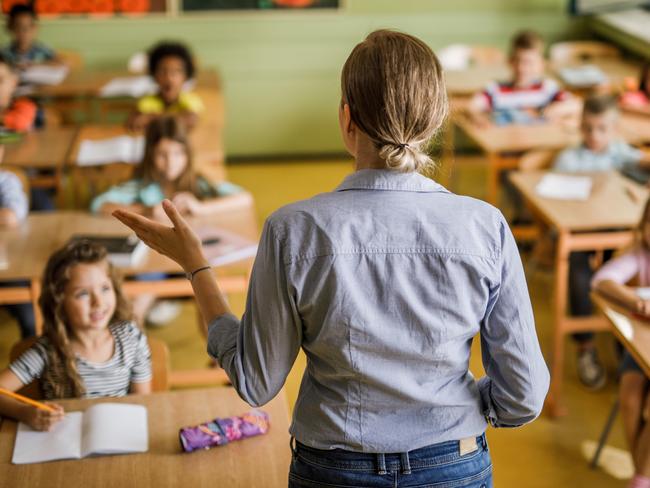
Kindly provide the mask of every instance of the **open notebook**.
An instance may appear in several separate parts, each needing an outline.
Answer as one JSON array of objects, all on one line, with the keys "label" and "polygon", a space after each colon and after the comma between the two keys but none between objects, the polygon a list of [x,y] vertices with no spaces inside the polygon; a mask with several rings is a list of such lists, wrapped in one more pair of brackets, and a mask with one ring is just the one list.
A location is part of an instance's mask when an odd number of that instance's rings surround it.
[{"label": "open notebook", "polygon": [[589,199],[592,187],[592,179],[587,176],[578,176],[553,173],[549,173],[544,175],[536,187],[537,194],[543,197],[551,199],[584,201]]},{"label": "open notebook", "polygon": [[147,408],[139,405],[116,403],[100,403],[89,408],[84,412],[69,412],[61,422],[48,432],[35,431],[23,423],[19,424],[12,460],[12,464],[26,464],[65,459],[78,459],[93,455],[123,454],[127,453],[146,452],[148,448]]}]

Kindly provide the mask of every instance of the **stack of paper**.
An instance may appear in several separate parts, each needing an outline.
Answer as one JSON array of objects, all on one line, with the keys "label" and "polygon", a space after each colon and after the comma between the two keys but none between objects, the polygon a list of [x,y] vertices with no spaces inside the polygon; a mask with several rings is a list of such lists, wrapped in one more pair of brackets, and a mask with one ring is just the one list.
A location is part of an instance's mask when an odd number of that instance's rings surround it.
[{"label": "stack of paper", "polygon": [[155,93],[157,89],[156,82],[149,76],[144,75],[140,76],[123,77],[115,78],[110,81],[100,89],[100,97],[130,97],[137,98],[149,94]]},{"label": "stack of paper", "polygon": [[592,178],[585,176],[572,176],[560,174],[548,173],[541,180],[536,187],[537,194],[546,198],[562,200],[575,200],[584,201],[588,199],[590,195],[592,186]]},{"label": "stack of paper", "polygon": [[121,162],[124,163],[138,163],[142,160],[144,153],[144,136],[134,137],[124,135],[104,140],[83,140],[80,145],[77,157],[77,164],[80,166],[90,166]]},{"label": "stack of paper", "polygon": [[196,230],[198,236],[201,238],[205,257],[212,266],[221,266],[249,258],[254,257],[257,252],[257,243],[238,235],[220,228],[201,228]]},{"label": "stack of paper", "polygon": [[21,71],[20,78],[22,83],[44,85],[58,85],[65,79],[69,71],[68,66],[62,65],[37,65],[28,68],[22,72]]},{"label": "stack of paper", "polygon": [[583,66],[562,68],[559,73],[562,80],[568,85],[576,87],[586,87],[603,84],[607,81],[607,78],[603,72],[597,66],[591,65],[585,65]]},{"label": "stack of paper", "polygon": [[146,407],[139,405],[111,403],[99,403],[89,408],[84,412],[68,412],[62,421],[55,425],[51,431],[45,432],[35,431],[23,423],[19,424],[12,460],[12,464],[23,464],[65,459],[78,459],[92,455],[101,455],[146,452],[148,448],[148,424]]}]

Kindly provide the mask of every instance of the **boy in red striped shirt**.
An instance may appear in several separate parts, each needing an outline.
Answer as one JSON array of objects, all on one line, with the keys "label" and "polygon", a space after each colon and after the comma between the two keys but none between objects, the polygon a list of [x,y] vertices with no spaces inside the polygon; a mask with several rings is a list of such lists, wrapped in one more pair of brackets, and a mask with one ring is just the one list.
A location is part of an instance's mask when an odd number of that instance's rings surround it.
[{"label": "boy in red striped shirt", "polygon": [[500,124],[520,122],[530,122],[541,117],[555,119],[574,114],[577,107],[567,92],[563,91],[555,80],[544,76],[544,59],[543,55],[544,45],[540,36],[532,31],[524,31],[515,35],[511,43],[509,62],[512,72],[512,80],[505,82],[494,81],[487,86],[484,91],[475,95],[471,102],[470,111],[479,122],[484,121],[484,114],[491,112],[496,123]]}]

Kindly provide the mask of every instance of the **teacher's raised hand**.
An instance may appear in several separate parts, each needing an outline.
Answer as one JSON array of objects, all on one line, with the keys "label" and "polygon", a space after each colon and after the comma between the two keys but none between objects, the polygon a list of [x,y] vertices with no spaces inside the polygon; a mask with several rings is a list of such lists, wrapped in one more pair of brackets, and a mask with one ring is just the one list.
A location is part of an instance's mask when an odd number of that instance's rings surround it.
[{"label": "teacher's raised hand", "polygon": [[188,273],[207,265],[207,261],[204,256],[200,239],[180,214],[174,204],[168,200],[163,200],[162,207],[174,226],[168,226],[132,212],[117,209],[112,215],[134,231],[143,242],[156,251],[170,258],[176,262]]}]

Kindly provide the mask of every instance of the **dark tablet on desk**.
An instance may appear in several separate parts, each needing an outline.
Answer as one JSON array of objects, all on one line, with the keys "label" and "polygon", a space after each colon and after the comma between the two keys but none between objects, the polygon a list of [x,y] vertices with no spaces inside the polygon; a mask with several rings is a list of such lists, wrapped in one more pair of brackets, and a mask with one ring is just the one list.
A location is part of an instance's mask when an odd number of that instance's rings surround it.
[{"label": "dark tablet on desk", "polygon": [[621,173],[626,177],[640,184],[645,185],[650,181],[650,169],[643,168],[636,164],[629,164],[631,165],[626,165],[621,169]]}]

